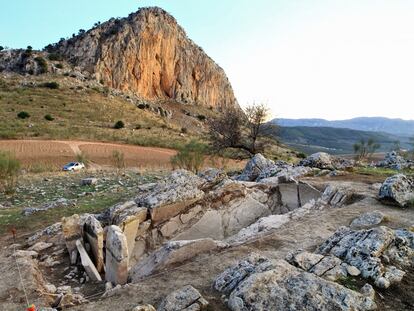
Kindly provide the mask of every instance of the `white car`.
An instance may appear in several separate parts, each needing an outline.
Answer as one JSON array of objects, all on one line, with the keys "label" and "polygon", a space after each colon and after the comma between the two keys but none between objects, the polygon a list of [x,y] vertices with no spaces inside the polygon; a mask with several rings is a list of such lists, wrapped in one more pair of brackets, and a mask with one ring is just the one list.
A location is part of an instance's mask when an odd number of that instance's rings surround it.
[{"label": "white car", "polygon": [[70,162],[63,167],[63,171],[75,171],[80,170],[85,168],[85,165],[83,163],[77,162]]}]

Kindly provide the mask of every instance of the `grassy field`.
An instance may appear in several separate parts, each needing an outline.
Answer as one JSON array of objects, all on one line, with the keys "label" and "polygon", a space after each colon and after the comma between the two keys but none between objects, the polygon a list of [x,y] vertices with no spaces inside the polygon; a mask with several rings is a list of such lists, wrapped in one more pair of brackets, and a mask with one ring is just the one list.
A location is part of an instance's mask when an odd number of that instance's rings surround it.
[{"label": "grassy field", "polygon": [[[32,232],[37,229],[43,228],[56,222],[60,221],[62,217],[72,215],[76,213],[80,214],[85,213],[98,213],[119,202],[135,196],[137,192],[137,185],[154,181],[161,176],[160,173],[149,173],[142,176],[131,171],[119,176],[114,172],[98,172],[94,173],[86,172],[78,173],[64,173],[28,174],[20,177],[17,191],[13,196],[7,197],[0,195],[0,204],[4,207],[0,209],[0,233],[5,233],[13,227],[22,232],[29,230]],[[33,207],[40,207],[63,198],[69,201],[69,205],[38,212],[28,216],[23,215],[23,209]],[[98,178],[98,182],[96,186],[81,186],[80,179],[91,176]]]},{"label": "grassy field", "polygon": [[[31,77],[27,82],[19,76],[14,78],[0,79],[0,139],[28,139],[32,138],[55,139],[75,139],[95,141],[114,141],[145,146],[167,147],[175,149],[195,137],[199,137],[199,132],[195,131],[201,122],[193,117],[184,116],[168,119],[144,109],[139,109],[136,105],[121,97],[108,94],[108,90],[102,87],[90,86],[75,79],[67,77],[49,75],[38,77]],[[59,84],[59,89],[51,89],[40,85],[46,81],[53,81]],[[125,128],[117,129],[112,128],[117,120],[125,122]],[[22,111],[29,113],[30,117],[25,119],[18,118],[17,114]],[[209,109],[199,107],[203,113],[207,115]],[[49,115],[54,120],[46,120],[45,115]],[[174,112],[179,115],[179,110]],[[26,82],[22,87],[22,81]]]}]

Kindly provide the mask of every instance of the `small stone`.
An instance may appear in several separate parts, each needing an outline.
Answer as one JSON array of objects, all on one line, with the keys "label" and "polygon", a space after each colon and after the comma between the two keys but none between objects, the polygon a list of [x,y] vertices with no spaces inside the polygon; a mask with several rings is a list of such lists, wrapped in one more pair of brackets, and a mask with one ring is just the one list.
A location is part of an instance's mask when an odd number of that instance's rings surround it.
[{"label": "small stone", "polygon": [[47,284],[46,283],[45,288],[48,293],[52,293],[52,294],[56,293],[57,289],[55,285],[51,284]]},{"label": "small stone", "polygon": [[32,250],[38,252],[40,252],[53,246],[53,243],[47,243],[42,241],[40,242],[39,242],[30,247],[28,250]]},{"label": "small stone", "polygon": [[357,276],[361,273],[359,269],[354,266],[348,265],[346,268],[347,271],[349,275],[353,276]]},{"label": "small stone", "polygon": [[373,301],[375,297],[375,291],[373,287],[368,283],[366,283],[361,289],[361,294],[362,294],[367,297],[371,298]]},{"label": "small stone", "polygon": [[132,309],[132,311],[156,311],[156,309],[151,305],[139,305],[141,306],[137,306]]}]

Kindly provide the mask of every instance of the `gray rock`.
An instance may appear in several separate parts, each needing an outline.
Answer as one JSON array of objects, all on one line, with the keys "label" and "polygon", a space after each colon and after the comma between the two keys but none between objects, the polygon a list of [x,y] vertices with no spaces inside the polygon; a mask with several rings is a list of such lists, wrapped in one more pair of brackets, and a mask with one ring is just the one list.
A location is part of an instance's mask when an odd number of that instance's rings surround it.
[{"label": "gray rock", "polygon": [[249,161],[246,165],[241,175],[237,177],[237,180],[244,181],[254,181],[266,170],[268,170],[275,166],[275,163],[271,160],[265,158],[262,154],[258,153],[251,159]]},{"label": "gray rock", "polygon": [[[410,265],[410,261],[414,258],[414,250],[411,244],[414,234],[407,231],[395,230],[382,226],[367,230],[361,230],[355,231],[345,227],[341,228],[318,248],[318,253],[325,255],[329,254],[339,258],[349,265],[353,266],[360,270],[362,277],[372,279],[377,286],[385,288],[394,283],[400,282],[404,274],[403,268]],[[385,256],[393,262],[399,262],[401,269],[391,266],[387,266],[388,262],[383,261]]]},{"label": "gray rock", "polygon": [[135,266],[131,268],[129,275],[130,280],[134,283],[138,282],[143,278],[174,264],[178,264],[190,259],[201,253],[207,252],[221,248],[226,247],[226,244],[210,239],[197,239],[199,240],[179,241],[171,241],[166,243],[160,248],[144,259],[138,262]]},{"label": "gray rock", "polygon": [[414,180],[402,174],[398,174],[387,178],[382,185],[379,191],[379,198],[384,202],[398,205],[402,207],[407,207],[413,205],[414,199]]},{"label": "gray rock", "polygon": [[127,240],[121,229],[114,225],[110,225],[112,226],[107,227],[106,248],[106,273],[105,277],[107,281],[111,282],[116,285],[120,284],[122,285],[126,283],[128,278],[128,271],[129,255],[128,251]]},{"label": "gray rock", "polygon": [[199,311],[204,310],[208,307],[208,302],[203,298],[199,291],[190,285],[187,285],[170,293],[161,303],[157,310],[158,311],[182,311],[186,310],[190,311]]},{"label": "gray rock", "polygon": [[322,152],[317,153],[313,154],[304,159],[299,162],[299,165],[304,166],[321,169],[336,170],[341,170],[349,168],[355,165],[354,161],[338,157],[332,156],[326,153]]},{"label": "gray rock", "polygon": [[400,156],[397,151],[393,151],[386,153],[384,160],[381,161],[376,164],[377,167],[384,167],[393,169],[398,170],[409,168],[414,166],[414,162],[413,161],[409,161]]},{"label": "gray rock", "polygon": [[78,239],[76,242],[77,249],[80,255],[81,261],[81,263],[90,279],[93,281],[102,281],[102,279],[98,271],[83,246],[82,240]]},{"label": "gray rock", "polygon": [[100,222],[92,215],[89,215],[86,219],[83,229],[85,241],[89,243],[93,257],[94,262],[99,273],[104,270],[104,256],[103,252],[104,242],[104,232]]},{"label": "gray rock", "polygon": [[80,183],[82,186],[95,185],[97,184],[98,180],[97,178],[92,178],[93,177],[89,178],[86,178],[82,179]]},{"label": "gray rock", "polygon": [[354,229],[359,229],[368,228],[379,224],[383,221],[384,217],[384,215],[379,211],[372,211],[374,212],[369,212],[365,213],[354,219],[351,223],[350,227]]},{"label": "gray rock", "polygon": [[[373,310],[377,307],[372,299],[361,294],[348,289],[336,283],[331,282],[294,267],[283,260],[272,260],[261,257],[256,263],[246,259],[234,266],[229,268],[216,278],[214,288],[223,294],[229,294],[228,301],[228,307],[234,311],[263,310],[348,310]],[[223,284],[228,286],[216,286]]]},{"label": "gray rock", "polygon": [[135,201],[139,207],[145,207],[150,208],[151,218],[154,223],[159,223],[177,215],[184,210],[190,205],[201,199],[204,196],[204,192],[198,188],[205,182],[205,180],[185,170],[177,170],[154,187],[151,192],[140,195],[135,199]]},{"label": "gray rock", "polygon": [[53,243],[48,243],[41,241],[28,248],[28,249],[33,251],[40,252],[49,248],[53,246]]}]

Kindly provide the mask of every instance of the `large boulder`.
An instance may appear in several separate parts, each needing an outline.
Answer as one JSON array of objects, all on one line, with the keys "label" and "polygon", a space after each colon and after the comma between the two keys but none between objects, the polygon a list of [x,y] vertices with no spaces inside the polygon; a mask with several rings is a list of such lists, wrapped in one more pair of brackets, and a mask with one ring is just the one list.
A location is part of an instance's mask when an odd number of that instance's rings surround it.
[{"label": "large boulder", "polygon": [[157,309],[157,311],[199,311],[206,310],[208,303],[202,296],[199,291],[190,285],[187,285],[174,291],[165,297],[165,298]]},{"label": "large boulder", "polygon": [[228,295],[228,307],[234,311],[262,310],[373,310],[377,307],[372,299],[361,294],[302,270],[295,267],[283,260],[271,260],[258,255],[251,256],[230,267],[217,277],[214,283],[214,288],[222,294]]},{"label": "large boulder", "polygon": [[199,200],[204,196],[204,192],[200,188],[205,182],[205,180],[190,172],[183,170],[177,170],[153,187],[150,192],[144,193],[138,196],[135,201],[139,207],[144,207],[149,208],[152,221],[157,224],[177,215]]},{"label": "large boulder", "polygon": [[402,207],[407,207],[414,204],[414,180],[402,174],[398,174],[387,178],[382,185],[379,191],[379,199],[386,203],[396,204]]},{"label": "large boulder", "polygon": [[379,211],[372,211],[374,212],[369,212],[365,213],[354,219],[351,223],[350,227],[354,229],[359,229],[368,228],[373,226],[378,225],[384,220],[384,214]]},{"label": "large boulder", "polygon": [[247,163],[241,175],[240,175],[236,178],[241,181],[255,181],[264,171],[269,170],[275,166],[275,165],[274,161],[265,158],[262,154],[258,153]]},{"label": "large boulder", "polygon": [[354,166],[354,161],[352,160],[336,157],[324,152],[315,153],[300,161],[299,165],[304,166],[321,169],[335,170],[336,169],[343,170]]}]

